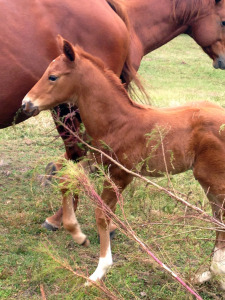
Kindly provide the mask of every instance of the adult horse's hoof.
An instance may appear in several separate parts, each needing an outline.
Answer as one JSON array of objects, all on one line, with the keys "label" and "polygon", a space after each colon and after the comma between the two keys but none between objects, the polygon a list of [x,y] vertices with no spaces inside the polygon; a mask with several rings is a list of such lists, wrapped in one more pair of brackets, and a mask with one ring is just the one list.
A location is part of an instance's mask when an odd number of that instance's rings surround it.
[{"label": "adult horse's hoof", "polygon": [[59,230],[59,228],[51,224],[46,221],[42,224],[42,227],[48,230],[49,231],[55,231]]}]

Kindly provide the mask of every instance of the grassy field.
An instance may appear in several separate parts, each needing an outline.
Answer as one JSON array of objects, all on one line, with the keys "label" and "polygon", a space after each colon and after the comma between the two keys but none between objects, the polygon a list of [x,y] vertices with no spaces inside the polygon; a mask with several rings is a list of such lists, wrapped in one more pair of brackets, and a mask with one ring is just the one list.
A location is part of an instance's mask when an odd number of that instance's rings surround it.
[{"label": "grassy field", "polygon": [[[62,229],[57,232],[48,232],[40,227],[44,219],[59,208],[61,196],[55,185],[44,187],[40,184],[41,177],[48,162],[56,160],[64,151],[61,139],[54,139],[57,135],[50,114],[46,112],[19,125],[0,131],[0,278],[0,299],[44,299],[41,288],[47,299],[108,299],[95,287],[84,288],[84,280],[73,274],[72,270],[85,275],[91,274],[97,265],[98,260],[99,246],[94,217],[94,207],[84,195],[81,200],[77,215],[83,230],[89,237],[91,244],[89,248],[83,248],[74,244],[68,234]],[[220,291],[218,283],[214,281],[201,285],[193,285],[191,280],[195,274],[208,268],[215,235],[210,229],[210,225],[198,219],[194,213],[154,188],[135,180],[124,193],[125,203],[124,209],[131,226],[137,234],[161,260],[176,272],[200,294],[203,299],[225,299],[224,292]],[[211,61],[189,37],[181,36],[143,59],[140,74],[154,106],[172,106],[198,100],[210,100],[225,106],[224,72],[213,69]],[[104,281],[107,288],[119,299],[180,299],[193,299],[188,293],[167,274],[163,271],[131,240],[118,231],[112,245],[114,264]],[[175,176],[171,179],[175,189],[188,196],[189,201],[211,213],[207,199],[190,172]],[[166,178],[154,179],[159,184],[167,187],[168,183]],[[96,185],[100,189],[101,179],[97,178]],[[118,206],[117,213],[123,218],[121,210]]]}]

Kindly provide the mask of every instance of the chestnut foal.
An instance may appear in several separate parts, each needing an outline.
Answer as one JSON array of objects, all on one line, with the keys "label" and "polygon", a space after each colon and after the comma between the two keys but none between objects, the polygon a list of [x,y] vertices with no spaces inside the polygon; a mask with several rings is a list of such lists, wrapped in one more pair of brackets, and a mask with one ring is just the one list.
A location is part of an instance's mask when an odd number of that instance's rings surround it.
[{"label": "chestnut foal", "polygon": [[[112,155],[117,158],[119,162],[129,169],[135,170],[137,165],[142,165],[140,173],[147,176],[160,176],[167,170],[172,174],[183,172],[192,168],[195,177],[204,189],[211,204],[214,217],[222,222],[224,216],[225,182],[225,132],[220,128],[225,122],[225,110],[219,106],[208,102],[195,103],[191,105],[173,108],[158,108],[148,107],[137,104],[132,101],[118,79],[112,72],[105,68],[103,62],[77,47],[73,47],[69,42],[59,37],[59,44],[63,52],[60,56],[53,60],[41,78],[26,96],[23,101],[23,110],[36,116],[40,111],[49,109],[65,102],[73,103],[79,107],[80,113],[87,132],[92,139],[92,144],[106,152],[104,145],[108,145]],[[89,278],[95,281],[102,278],[112,264],[112,259],[109,234],[109,220],[100,208],[96,208],[96,218],[98,230],[100,237],[100,257],[98,267]],[[220,275],[221,286],[225,289],[225,231],[217,230],[216,235],[216,241],[210,271],[205,272],[199,277],[199,281],[208,280],[213,274]],[[71,233],[75,241],[80,244],[86,239],[81,231],[73,210],[72,196],[66,196],[63,190],[63,222],[65,229]],[[110,163],[109,171],[111,178],[121,191],[132,181],[132,176],[117,166]],[[103,200],[114,212],[117,200],[115,192],[106,182],[103,189],[102,196]],[[163,147],[159,146],[159,131],[163,133]],[[155,138],[149,138],[150,133],[155,134]],[[108,164],[107,160],[103,159],[103,163]]]}]

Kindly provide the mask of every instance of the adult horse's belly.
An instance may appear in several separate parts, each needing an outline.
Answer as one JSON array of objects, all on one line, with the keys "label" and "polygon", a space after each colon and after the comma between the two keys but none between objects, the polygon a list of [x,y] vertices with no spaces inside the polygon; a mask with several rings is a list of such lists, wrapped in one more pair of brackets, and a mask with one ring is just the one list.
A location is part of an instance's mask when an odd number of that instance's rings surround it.
[{"label": "adult horse's belly", "polygon": [[78,44],[87,51],[103,59],[107,66],[120,75],[123,65],[128,53],[129,37],[125,24],[109,6],[105,0],[54,0],[31,1],[29,0],[2,0],[0,14],[0,41],[1,45],[0,60],[0,129],[11,125],[16,115],[16,124],[28,118],[21,113],[16,114],[21,105],[22,99],[29,90],[41,76],[51,60],[55,58],[58,54],[56,40],[57,33],[62,35],[62,36],[75,44]]}]

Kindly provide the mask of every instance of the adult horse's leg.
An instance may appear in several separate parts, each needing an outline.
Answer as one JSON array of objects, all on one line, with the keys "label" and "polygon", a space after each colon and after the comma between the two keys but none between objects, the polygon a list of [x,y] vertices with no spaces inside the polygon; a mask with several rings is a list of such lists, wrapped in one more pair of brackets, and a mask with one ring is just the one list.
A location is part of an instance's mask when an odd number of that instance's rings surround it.
[{"label": "adult horse's leg", "polygon": [[[113,263],[112,258],[110,240],[109,228],[110,220],[107,216],[103,209],[99,207],[97,207],[95,212],[96,216],[96,221],[98,230],[100,237],[100,256],[98,265],[94,273],[90,277],[91,280],[96,281],[102,279],[105,274],[112,264]],[[105,204],[114,212],[116,207],[117,199],[116,191],[112,188],[107,180],[104,184],[104,188],[101,197]],[[132,181],[132,177],[126,173],[119,170],[119,177],[111,176],[111,178],[117,186],[121,193],[127,185]]]},{"label": "adult horse's leg", "polygon": [[[203,187],[210,202],[212,208],[213,216],[221,222],[224,222],[225,210],[225,151],[219,150],[213,147],[207,151],[203,152],[200,157],[197,158],[194,168],[194,173],[195,177]],[[216,233],[216,240],[211,263],[210,270],[198,276],[197,280],[201,283],[210,279],[214,275],[218,276],[218,278],[221,284],[221,288],[225,290],[225,229],[219,229]],[[210,142],[207,144],[210,145]]]}]

